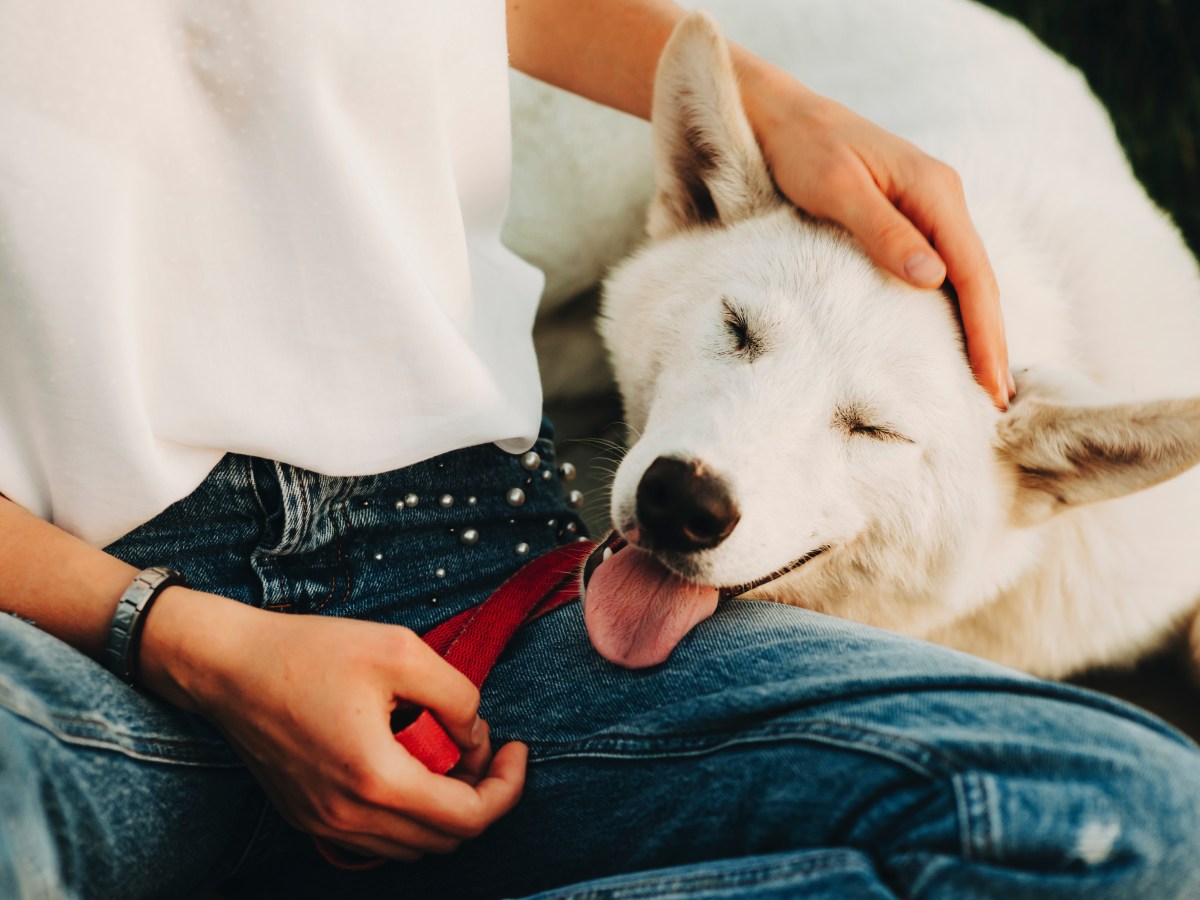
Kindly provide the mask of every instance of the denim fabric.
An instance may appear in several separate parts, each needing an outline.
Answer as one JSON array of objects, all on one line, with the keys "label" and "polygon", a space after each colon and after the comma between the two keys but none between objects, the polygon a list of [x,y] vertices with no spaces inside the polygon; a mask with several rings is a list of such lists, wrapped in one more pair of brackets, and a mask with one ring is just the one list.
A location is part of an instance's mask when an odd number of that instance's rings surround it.
[{"label": "denim fabric", "polygon": [[[1004,897],[1159,898],[1200,896],[1200,751],[1186,739],[1139,710],[1082,690],[1029,678],[957,653],[806,611],[762,602],[734,601],[696,629],[663,666],[640,671],[619,670],[591,651],[576,603],[523,628],[485,686],[483,711],[497,740],[524,739],[532,751],[526,794],[515,811],[455,854],[353,874],[332,868],[313,852],[311,841],[283,826],[219,736],[205,724],[136,693],[56,640],[9,616],[0,623],[0,896],[186,896],[187,887],[222,880],[230,897],[498,897],[547,892],[546,897]],[[487,596],[521,561],[575,536],[582,527],[566,504],[546,433],[537,472],[491,446],[461,451],[405,470],[368,478],[331,478],[260,460],[228,456],[195,493],[110,548],[138,566],[167,562],[183,570],[197,587],[277,610],[367,617],[424,630]],[[514,486],[526,493],[519,507],[504,499]]]}]

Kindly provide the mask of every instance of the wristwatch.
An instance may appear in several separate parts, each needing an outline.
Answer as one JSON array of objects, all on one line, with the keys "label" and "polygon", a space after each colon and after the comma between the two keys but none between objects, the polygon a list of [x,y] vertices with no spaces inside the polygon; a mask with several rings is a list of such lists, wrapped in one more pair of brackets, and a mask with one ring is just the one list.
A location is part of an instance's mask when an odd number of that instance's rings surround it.
[{"label": "wristwatch", "polygon": [[152,604],[166,588],[176,585],[187,586],[187,581],[180,572],[165,566],[156,566],[140,571],[122,595],[114,612],[108,636],[104,658],[106,667],[129,685],[138,686],[138,650],[146,616]]}]

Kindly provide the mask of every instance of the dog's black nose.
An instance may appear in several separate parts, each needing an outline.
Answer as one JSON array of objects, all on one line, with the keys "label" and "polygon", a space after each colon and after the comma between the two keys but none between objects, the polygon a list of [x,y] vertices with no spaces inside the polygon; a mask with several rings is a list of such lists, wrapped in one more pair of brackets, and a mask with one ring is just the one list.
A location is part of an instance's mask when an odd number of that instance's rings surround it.
[{"label": "dog's black nose", "polygon": [[691,552],[715,547],[729,535],[740,519],[740,512],[725,482],[720,478],[705,471],[698,462],[659,456],[648,468],[639,483],[636,499],[638,522],[642,540],[652,549]]}]

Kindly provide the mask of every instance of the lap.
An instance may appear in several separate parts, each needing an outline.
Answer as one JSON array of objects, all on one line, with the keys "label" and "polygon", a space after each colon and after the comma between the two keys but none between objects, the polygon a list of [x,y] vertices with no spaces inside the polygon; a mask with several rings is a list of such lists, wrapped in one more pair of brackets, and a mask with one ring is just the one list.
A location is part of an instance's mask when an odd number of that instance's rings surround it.
[{"label": "lap", "polygon": [[[1076,873],[1047,896],[1104,896],[1109,861],[1157,856],[1158,872],[1174,876],[1199,848],[1177,839],[1200,829],[1200,757],[1194,745],[1145,713],[1086,691],[1034,679],[952,651],[796,609],[766,603],[735,602],[695,630],[664,666],[642,671],[619,670],[592,652],[576,605],[526,627],[484,687],[484,712],[498,741],[521,739],[531,746],[527,791],[517,810],[453,856],[351,876],[318,866],[290,865],[298,892],[344,891],[353,883],[365,896],[386,895],[401,883],[411,895],[509,896],[618,873],[807,849],[852,848],[867,854],[888,884],[906,889],[941,884],[947,896],[970,896],[983,865],[1009,869],[1010,890],[1032,890],[1053,871]],[[1113,897],[1161,885],[1124,880]]]}]

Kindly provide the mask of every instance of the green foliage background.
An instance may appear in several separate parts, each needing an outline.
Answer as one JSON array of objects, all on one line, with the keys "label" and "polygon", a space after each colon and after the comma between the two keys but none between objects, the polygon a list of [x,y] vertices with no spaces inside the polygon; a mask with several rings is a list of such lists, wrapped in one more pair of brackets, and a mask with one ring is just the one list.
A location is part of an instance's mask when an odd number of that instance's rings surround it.
[{"label": "green foliage background", "polygon": [[1082,70],[1091,86],[1110,111],[1118,133],[1137,174],[1155,201],[1173,215],[1194,253],[1200,256],[1200,0],[982,0],[985,4],[1026,24],[1043,42]]}]

